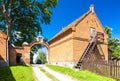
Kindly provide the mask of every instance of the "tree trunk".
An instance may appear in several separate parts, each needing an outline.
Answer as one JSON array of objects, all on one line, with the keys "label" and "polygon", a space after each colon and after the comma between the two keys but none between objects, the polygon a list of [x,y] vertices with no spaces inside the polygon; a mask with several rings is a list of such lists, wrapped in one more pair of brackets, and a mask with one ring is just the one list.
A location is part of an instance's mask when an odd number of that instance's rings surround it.
[{"label": "tree trunk", "polygon": [[11,29],[12,25],[8,24],[6,24],[7,28],[7,34],[9,42],[10,44],[12,41],[12,36]]},{"label": "tree trunk", "polygon": [[11,36],[12,38],[11,28],[12,30],[12,25],[10,17],[10,13],[9,15],[8,10],[5,5],[4,3],[3,8],[3,13],[5,20],[7,30],[7,34],[9,43],[11,43],[11,38],[12,40]]}]

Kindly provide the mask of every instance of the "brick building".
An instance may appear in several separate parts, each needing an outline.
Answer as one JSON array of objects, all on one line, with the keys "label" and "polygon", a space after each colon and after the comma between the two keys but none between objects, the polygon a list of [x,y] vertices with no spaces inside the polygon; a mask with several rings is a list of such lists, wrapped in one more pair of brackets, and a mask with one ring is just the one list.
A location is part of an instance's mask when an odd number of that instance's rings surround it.
[{"label": "brick building", "polygon": [[[48,42],[49,44],[49,63],[56,64],[66,65],[70,66],[79,65],[79,64],[86,56],[87,58],[88,59],[93,59],[108,60],[108,44],[107,39],[108,37],[105,32],[97,16],[94,11],[94,7],[92,6],[90,6],[90,10],[84,14],[79,18],[74,21],[66,27],[64,28],[57,34]],[[87,57],[87,55],[92,55],[92,57],[90,56]]]},{"label": "brick building", "polygon": [[0,67],[8,65],[7,64],[7,35],[5,35],[1,30],[0,33]]},{"label": "brick building", "polygon": [[[30,64],[30,51],[31,47],[37,44],[41,44],[47,47],[48,51],[48,62],[54,64],[64,65],[68,66],[72,66],[76,65],[80,66],[82,62],[83,61],[87,59],[88,60],[108,60],[108,43],[107,39],[108,37],[105,32],[99,20],[94,11],[94,7],[92,6],[91,6],[89,11],[84,14],[79,18],[74,21],[66,27],[64,28],[57,34],[47,43],[44,43],[41,39],[33,42],[31,44],[25,43],[23,43],[22,47],[12,47],[11,45],[9,52],[9,62],[11,65],[15,65],[17,63],[21,62],[21,57],[22,59],[22,63],[26,64]],[[0,31],[0,65],[8,64],[7,63],[8,54],[7,51],[7,37],[4,33]]]}]

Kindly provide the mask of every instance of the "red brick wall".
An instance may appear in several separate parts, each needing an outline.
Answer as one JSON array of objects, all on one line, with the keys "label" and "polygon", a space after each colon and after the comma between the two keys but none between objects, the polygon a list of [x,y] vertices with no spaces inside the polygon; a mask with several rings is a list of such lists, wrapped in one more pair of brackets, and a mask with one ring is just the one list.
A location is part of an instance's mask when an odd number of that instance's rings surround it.
[{"label": "red brick wall", "polygon": [[66,32],[61,35],[54,40],[49,43],[50,44],[49,53],[49,62],[73,62],[73,45],[72,34],[72,30],[70,30]]},{"label": "red brick wall", "polygon": [[0,54],[3,59],[6,60],[6,39],[2,38],[0,38]]},{"label": "red brick wall", "polygon": [[11,47],[10,50],[9,57],[9,61],[10,65],[15,65],[16,63],[16,55],[17,53],[14,47]]},{"label": "red brick wall", "polygon": [[104,53],[105,59],[106,60],[108,60],[108,45],[106,44],[108,44],[107,40],[107,36],[102,27],[102,26],[99,21],[97,17],[96,18],[96,14],[95,14],[91,12],[91,13],[88,14],[76,27],[76,29],[74,33],[73,31],[74,43],[73,41],[74,49],[73,47],[74,51],[74,58],[76,62],[79,60],[85,50],[89,43],[90,39],[90,29],[91,27],[96,29],[97,33],[98,32],[104,33],[104,44],[102,44],[100,45]]},{"label": "red brick wall", "polygon": [[6,53],[7,49],[6,50],[7,46],[6,48],[7,41],[7,37],[1,30],[0,33],[0,65],[4,65],[4,64],[6,61],[6,57],[7,57],[6,55],[7,51]]},{"label": "red brick wall", "polygon": [[16,57],[17,53],[23,54],[22,55],[23,64],[30,64],[30,46],[28,45],[26,45],[22,47],[11,47],[10,52],[10,64],[12,65],[16,64]]}]

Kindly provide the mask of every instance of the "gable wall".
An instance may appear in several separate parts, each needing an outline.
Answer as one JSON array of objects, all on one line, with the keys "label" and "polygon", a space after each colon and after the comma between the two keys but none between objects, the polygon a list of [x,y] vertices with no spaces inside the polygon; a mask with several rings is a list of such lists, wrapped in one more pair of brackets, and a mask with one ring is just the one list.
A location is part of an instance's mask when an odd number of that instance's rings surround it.
[{"label": "gable wall", "polygon": [[92,27],[96,29],[96,31],[104,33],[105,37],[104,36],[105,41],[104,39],[104,44],[99,45],[101,46],[103,51],[105,55],[105,58],[107,61],[108,57],[108,52],[107,39],[107,35],[105,34],[103,29],[99,21],[96,16],[96,15],[91,12],[91,13],[88,14],[87,17],[83,18],[85,19],[81,21],[76,27],[76,31],[74,33],[73,31],[74,39],[74,43],[73,41],[74,45],[73,47],[74,49],[74,58],[75,62],[79,62],[78,61],[84,52],[89,43],[90,39],[90,27]]}]

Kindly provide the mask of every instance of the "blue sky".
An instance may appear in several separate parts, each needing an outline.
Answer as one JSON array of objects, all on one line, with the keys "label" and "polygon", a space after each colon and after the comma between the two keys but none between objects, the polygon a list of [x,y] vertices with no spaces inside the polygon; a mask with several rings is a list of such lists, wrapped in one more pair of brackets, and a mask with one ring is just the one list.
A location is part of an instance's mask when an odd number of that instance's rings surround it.
[{"label": "blue sky", "polygon": [[53,13],[53,15],[51,17],[51,23],[48,25],[42,25],[43,34],[42,32],[43,37],[45,37],[49,39],[50,39],[62,29],[62,27],[66,27],[68,25],[76,19],[83,15],[85,13],[89,10],[89,6],[92,4],[94,5],[95,11],[97,15],[103,26],[103,27],[107,25],[108,26],[112,28],[113,37],[118,38],[120,39],[120,0],[59,0],[57,5],[56,8],[52,9]]}]

